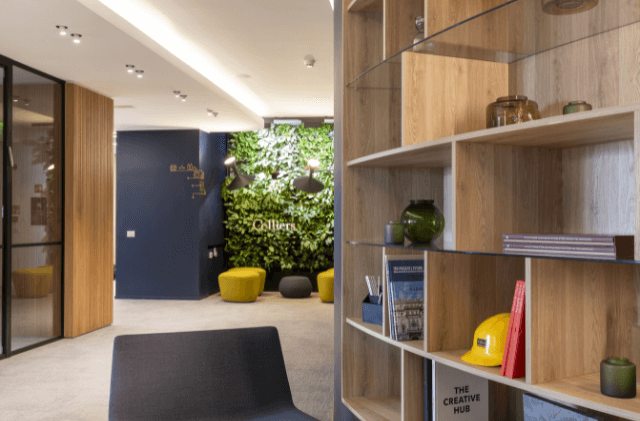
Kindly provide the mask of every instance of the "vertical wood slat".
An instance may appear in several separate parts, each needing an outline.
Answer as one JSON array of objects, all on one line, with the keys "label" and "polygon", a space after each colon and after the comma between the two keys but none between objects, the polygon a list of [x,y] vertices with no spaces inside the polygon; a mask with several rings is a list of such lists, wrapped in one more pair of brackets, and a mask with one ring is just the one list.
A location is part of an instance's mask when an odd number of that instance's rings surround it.
[{"label": "vertical wood slat", "polygon": [[111,324],[113,320],[113,151],[113,100],[74,84],[66,84],[65,200],[65,318],[64,337],[74,337]]}]

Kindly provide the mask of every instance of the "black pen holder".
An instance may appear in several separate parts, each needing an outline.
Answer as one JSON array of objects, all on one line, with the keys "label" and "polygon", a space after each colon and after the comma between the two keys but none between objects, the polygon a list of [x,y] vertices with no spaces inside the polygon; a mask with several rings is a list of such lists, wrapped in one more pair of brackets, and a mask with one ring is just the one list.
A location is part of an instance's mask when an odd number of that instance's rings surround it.
[{"label": "black pen holder", "polygon": [[382,326],[382,309],[381,296],[375,296],[367,295],[362,304],[363,322],[368,323],[374,324]]}]

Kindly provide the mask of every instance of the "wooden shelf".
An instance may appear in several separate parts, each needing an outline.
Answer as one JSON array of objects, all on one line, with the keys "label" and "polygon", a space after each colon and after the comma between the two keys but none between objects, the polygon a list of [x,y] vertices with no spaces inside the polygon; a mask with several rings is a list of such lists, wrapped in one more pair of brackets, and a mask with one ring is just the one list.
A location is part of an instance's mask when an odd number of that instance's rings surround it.
[{"label": "wooden shelf", "polygon": [[352,0],[347,9],[349,13],[350,12],[361,12],[378,11],[382,11],[383,1],[381,0]]},{"label": "wooden shelf", "polygon": [[630,399],[621,399],[608,397],[600,393],[600,373],[593,373],[586,375],[565,379],[548,383],[537,385],[535,389],[541,389],[555,393],[548,396],[552,396],[557,393],[564,395],[561,400],[574,404],[610,414],[627,419],[640,420],[640,396]]},{"label": "wooden shelf", "polygon": [[[627,419],[640,420],[640,396],[633,399],[618,399],[605,396],[600,393],[599,373],[591,374],[538,385],[529,385],[524,378],[512,379],[500,375],[500,367],[483,367],[464,362],[461,358],[468,350],[464,349],[460,350],[430,353],[424,351],[423,341],[398,342],[382,335],[380,326],[362,322],[351,318],[347,318],[347,323],[368,334],[378,339],[417,355],[474,375],[483,378],[541,396],[562,401]],[[357,416],[362,420],[390,419],[388,418],[371,418],[368,412]],[[348,401],[362,401],[361,405],[365,405],[366,398],[355,398]],[[375,398],[380,399],[395,399],[393,398]]]},{"label": "wooden shelf", "polygon": [[401,349],[404,349],[415,354],[417,354],[427,358],[427,355],[424,349],[424,341],[420,340],[414,341],[406,341],[404,342],[396,341],[382,334],[382,330],[381,326],[373,324],[365,323],[361,320],[351,319],[353,318],[347,318],[347,323],[352,326],[380,340],[388,343]]},{"label": "wooden shelf", "polygon": [[440,168],[452,165],[452,145],[458,142],[483,143],[491,144],[553,148],[566,148],[630,140],[634,139],[634,114],[640,110],[640,105],[614,107],[569,115],[558,116],[525,123],[477,131],[394,149],[354,159],[347,163],[348,167],[410,167]]},{"label": "wooden shelf", "polygon": [[355,416],[362,421],[397,421],[401,420],[401,397],[378,397],[370,398],[361,397],[357,398],[343,398],[343,402]]}]

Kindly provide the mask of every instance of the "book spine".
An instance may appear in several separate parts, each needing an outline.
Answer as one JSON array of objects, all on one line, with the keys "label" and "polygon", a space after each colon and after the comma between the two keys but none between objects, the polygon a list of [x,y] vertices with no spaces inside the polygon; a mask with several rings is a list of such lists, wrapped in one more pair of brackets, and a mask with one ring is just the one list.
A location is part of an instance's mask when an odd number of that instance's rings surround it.
[{"label": "book spine", "polygon": [[510,359],[507,371],[506,376],[513,379],[519,372],[519,368],[523,356],[524,348],[524,342],[521,340],[523,333],[525,298],[525,281],[517,281],[518,288],[518,300],[516,312],[516,321],[515,321],[513,334],[511,338],[510,355]]},{"label": "book spine", "polygon": [[607,254],[615,254],[616,250],[616,246],[592,246],[588,244],[570,245],[565,245],[526,243],[521,243],[503,242],[503,249],[522,249],[533,250],[556,251],[568,251],[589,252]]},{"label": "book spine", "polygon": [[501,368],[500,375],[505,376],[506,368],[508,364],[509,358],[508,359],[511,338],[515,320],[515,312],[517,301],[517,296],[518,286],[516,283],[516,287],[514,293],[514,297],[511,310],[507,335]]},{"label": "book spine", "polygon": [[[517,329],[519,316],[519,312],[521,308],[521,303],[522,285],[519,280],[516,284],[515,297],[514,296],[515,304],[515,310],[510,319],[510,326],[513,324],[511,331],[510,340],[508,348],[509,348],[507,356],[507,364],[505,370],[505,376],[509,377],[512,371],[514,359],[515,349],[515,340],[517,333]],[[514,323],[511,323],[512,319]]]},{"label": "book spine", "polygon": [[571,235],[563,234],[541,235],[515,234],[503,234],[503,240],[516,240],[539,241],[569,241],[579,243],[586,243],[593,242],[614,244],[615,239],[620,236],[594,235]]},{"label": "book spine", "polygon": [[565,252],[551,253],[547,251],[521,250],[515,249],[507,249],[502,252],[506,254],[536,256],[557,257],[568,258],[600,259],[601,260],[615,260],[617,255],[611,254],[595,254],[571,252]]}]

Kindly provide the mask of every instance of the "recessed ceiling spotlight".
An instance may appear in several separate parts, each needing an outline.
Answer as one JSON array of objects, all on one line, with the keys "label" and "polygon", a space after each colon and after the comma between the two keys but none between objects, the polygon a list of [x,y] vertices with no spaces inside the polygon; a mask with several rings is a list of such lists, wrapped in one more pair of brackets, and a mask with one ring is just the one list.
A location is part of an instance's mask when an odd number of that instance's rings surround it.
[{"label": "recessed ceiling spotlight", "polygon": [[239,73],[238,78],[243,79],[247,79],[251,78],[251,75],[247,74],[240,74]]},{"label": "recessed ceiling spotlight", "polygon": [[14,96],[13,98],[13,102],[15,103],[19,102],[19,98],[18,96]]},{"label": "recessed ceiling spotlight", "polygon": [[126,66],[128,74],[129,73],[133,73],[134,71],[135,66],[130,64],[127,64]]},{"label": "recessed ceiling spotlight", "polygon": [[67,26],[57,25],[56,28],[59,29],[59,33],[62,37],[63,36],[67,34],[66,30],[69,28]]},{"label": "recessed ceiling spotlight", "polygon": [[186,102],[186,99],[187,95],[183,94],[181,95],[180,96],[180,97],[182,101],[182,102]]},{"label": "recessed ceiling spotlight", "polygon": [[26,99],[24,100],[24,104],[27,108],[29,106],[30,102],[30,100]]},{"label": "recessed ceiling spotlight", "polygon": [[73,33],[71,35],[72,39],[73,37],[73,42],[77,44],[80,43],[80,39],[82,36],[81,34]]},{"label": "recessed ceiling spotlight", "polygon": [[174,94],[176,98],[179,98],[180,96],[180,91],[174,90],[176,91],[173,91]]},{"label": "recessed ceiling spotlight", "polygon": [[314,67],[315,62],[315,58],[311,55],[306,55],[304,58],[304,63],[307,68],[311,68]]},{"label": "recessed ceiling spotlight", "polygon": [[144,71],[142,70],[136,70],[135,73],[136,73],[138,78],[142,78],[143,76]]}]

